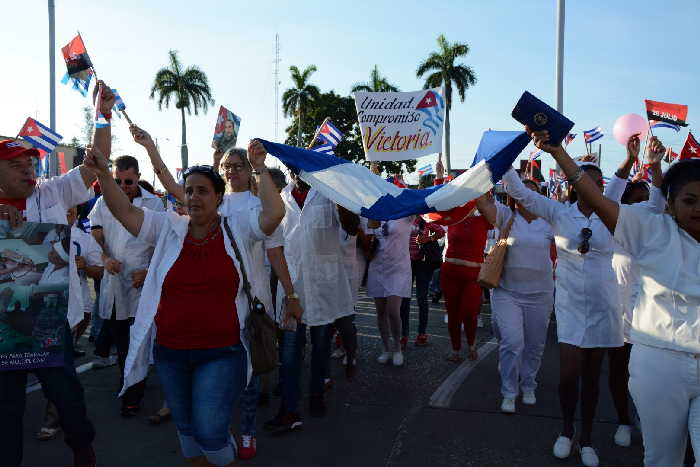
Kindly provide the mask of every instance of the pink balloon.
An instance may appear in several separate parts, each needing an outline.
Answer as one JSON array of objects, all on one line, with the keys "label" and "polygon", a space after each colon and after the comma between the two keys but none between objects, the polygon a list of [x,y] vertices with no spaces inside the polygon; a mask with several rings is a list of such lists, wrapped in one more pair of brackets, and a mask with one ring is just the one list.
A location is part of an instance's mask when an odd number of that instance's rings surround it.
[{"label": "pink balloon", "polygon": [[638,133],[640,139],[644,138],[649,129],[648,121],[643,117],[637,114],[630,113],[621,116],[615,121],[613,129],[613,136],[621,145],[626,145],[630,137]]}]

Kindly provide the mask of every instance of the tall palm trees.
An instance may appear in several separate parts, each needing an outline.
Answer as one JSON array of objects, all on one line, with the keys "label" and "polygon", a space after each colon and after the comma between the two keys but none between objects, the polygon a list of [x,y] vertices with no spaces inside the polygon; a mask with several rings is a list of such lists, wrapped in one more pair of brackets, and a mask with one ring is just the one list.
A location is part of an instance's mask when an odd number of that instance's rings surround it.
[{"label": "tall palm trees", "polygon": [[452,83],[456,86],[462,103],[465,98],[465,90],[476,83],[476,76],[474,71],[470,66],[454,63],[459,58],[465,56],[469,53],[469,46],[465,43],[449,43],[441,33],[437,39],[439,50],[430,54],[427,59],[419,64],[416,74],[417,78],[421,78],[424,74],[431,72],[425,80],[424,89],[445,86],[446,110],[445,133],[445,152],[448,175],[451,168],[450,161],[450,121],[449,117],[452,101]]},{"label": "tall palm trees", "polygon": [[399,88],[389,83],[386,77],[382,77],[379,72],[376,64],[370,74],[370,78],[369,82],[357,84],[352,87],[352,92],[362,91],[373,92],[399,92]]},{"label": "tall palm trees", "polygon": [[294,87],[288,89],[284,92],[282,97],[283,111],[286,117],[297,115],[298,119],[297,124],[297,146],[303,146],[302,139],[302,125],[304,109],[310,104],[317,101],[320,97],[320,91],[318,87],[309,83],[309,78],[317,69],[315,65],[310,65],[301,72],[298,67],[293,65],[290,68],[291,75]]},{"label": "tall palm trees", "polygon": [[195,65],[184,68],[178,58],[176,51],[170,50],[169,55],[170,62],[168,66],[159,70],[156,74],[150,95],[151,100],[158,94],[158,106],[161,111],[164,104],[168,108],[172,97],[175,101],[175,107],[181,111],[182,135],[181,157],[183,170],[188,167],[188,152],[186,140],[186,132],[185,109],[190,116],[193,110],[196,116],[201,108],[206,113],[209,105],[213,105],[214,101],[211,96],[211,91],[206,74]]}]

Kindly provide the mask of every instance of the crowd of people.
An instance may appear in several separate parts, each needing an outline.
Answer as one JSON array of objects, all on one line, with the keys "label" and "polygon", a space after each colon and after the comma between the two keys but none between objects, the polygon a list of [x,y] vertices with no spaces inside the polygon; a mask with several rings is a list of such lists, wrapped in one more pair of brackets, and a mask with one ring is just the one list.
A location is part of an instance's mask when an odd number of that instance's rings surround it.
[{"label": "crowd of people", "polygon": [[[554,156],[571,188],[565,201],[549,198],[537,182],[512,169],[503,176],[506,197],[480,196],[475,212],[446,227],[417,215],[389,221],[365,219],[334,203],[299,177],[266,167],[266,149],[255,139],[246,148],[217,147],[211,164],[188,167],[179,182],[169,171],[148,132],[132,124],[133,140],[143,147],[160,182],[176,202],[172,209],[140,180],[139,160],[132,156],[111,157],[111,127],[97,127],[83,164],[62,176],[36,183],[33,160],[39,153],[9,140],[0,142],[0,218],[15,228],[26,221],[72,225],[80,250],[56,248],[57,254],[74,262],[81,274],[69,293],[81,296],[80,305],[69,306],[64,367],[33,369],[49,402],[39,439],[51,439],[61,427],[78,467],[97,465],[92,445],[96,431],[87,415],[84,393],[74,367],[74,344],[86,330],[93,310],[91,337],[95,342],[95,368],[119,363],[119,402],[122,417],[138,414],[150,365],[154,366],[163,390],[164,405],[151,421],[172,417],[187,466],[228,466],[257,454],[256,411],[264,384],[271,379],[279,384],[280,404],[278,414],[263,426],[276,434],[303,426],[301,378],[308,330],[310,338],[309,415],[326,415],[325,392],[334,335],[349,380],[358,372],[358,342],[354,309],[361,283],[374,301],[382,349],[377,362],[402,367],[410,333],[408,318],[414,278],[419,315],[415,346],[428,344],[429,288],[437,272],[446,307],[452,362],[478,359],[476,336],[483,291],[479,281],[487,238],[500,238],[509,245],[498,286],[490,291],[493,327],[499,343],[502,413],[514,414],[519,396],[525,405],[537,405],[537,378],[553,311],[555,315],[560,363],[559,398],[563,424],[552,448],[555,458],[569,458],[577,439],[583,466],[600,464],[592,439],[604,356],[609,358],[609,387],[620,420],[613,442],[629,447],[634,423],[630,408],[630,394],[639,415],[646,466],[679,466],[683,463],[688,437],[696,451],[700,444],[700,160],[678,161],[662,174],[663,143],[653,136],[643,152],[652,174],[650,183],[628,179],[642,147],[637,135],[629,139],[626,159],[605,186],[601,169],[594,162],[574,162],[561,145],[550,145],[548,133],[528,131],[537,147]],[[21,465],[27,370],[0,371],[0,443],[3,465]],[[251,350],[251,314],[264,310],[276,328],[277,370],[261,372]],[[101,81],[101,100],[96,104],[109,122],[115,97]],[[88,218],[91,236],[79,227],[77,208]],[[437,163],[435,185],[448,182],[441,163]],[[87,277],[99,284],[93,306]],[[231,427],[234,412],[240,412],[240,427]],[[580,400],[580,432],[573,423]],[[113,343],[117,351],[116,363],[110,355]],[[462,352],[462,331],[468,347]]]}]

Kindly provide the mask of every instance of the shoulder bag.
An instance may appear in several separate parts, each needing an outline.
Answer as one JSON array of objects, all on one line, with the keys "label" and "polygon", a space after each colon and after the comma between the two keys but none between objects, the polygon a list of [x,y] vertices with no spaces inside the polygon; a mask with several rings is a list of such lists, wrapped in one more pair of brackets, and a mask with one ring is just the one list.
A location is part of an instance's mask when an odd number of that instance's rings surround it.
[{"label": "shoulder bag", "polygon": [[501,233],[499,239],[485,258],[484,262],[481,267],[477,281],[479,285],[485,288],[492,289],[498,286],[504,265],[508,245],[507,240],[509,236],[512,225],[515,219],[516,214],[514,211],[513,214],[505,227]]}]

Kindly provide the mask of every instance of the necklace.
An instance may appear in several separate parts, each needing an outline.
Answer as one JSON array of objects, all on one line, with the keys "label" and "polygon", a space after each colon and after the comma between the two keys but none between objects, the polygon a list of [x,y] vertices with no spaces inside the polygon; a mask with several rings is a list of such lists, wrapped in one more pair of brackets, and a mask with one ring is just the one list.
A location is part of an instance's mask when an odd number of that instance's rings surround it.
[{"label": "necklace", "polygon": [[205,245],[211,241],[217,239],[221,232],[220,224],[219,219],[220,219],[218,215],[214,220],[212,225],[206,234],[202,239],[195,239],[189,232],[184,241],[188,244],[193,246],[200,247]]}]

